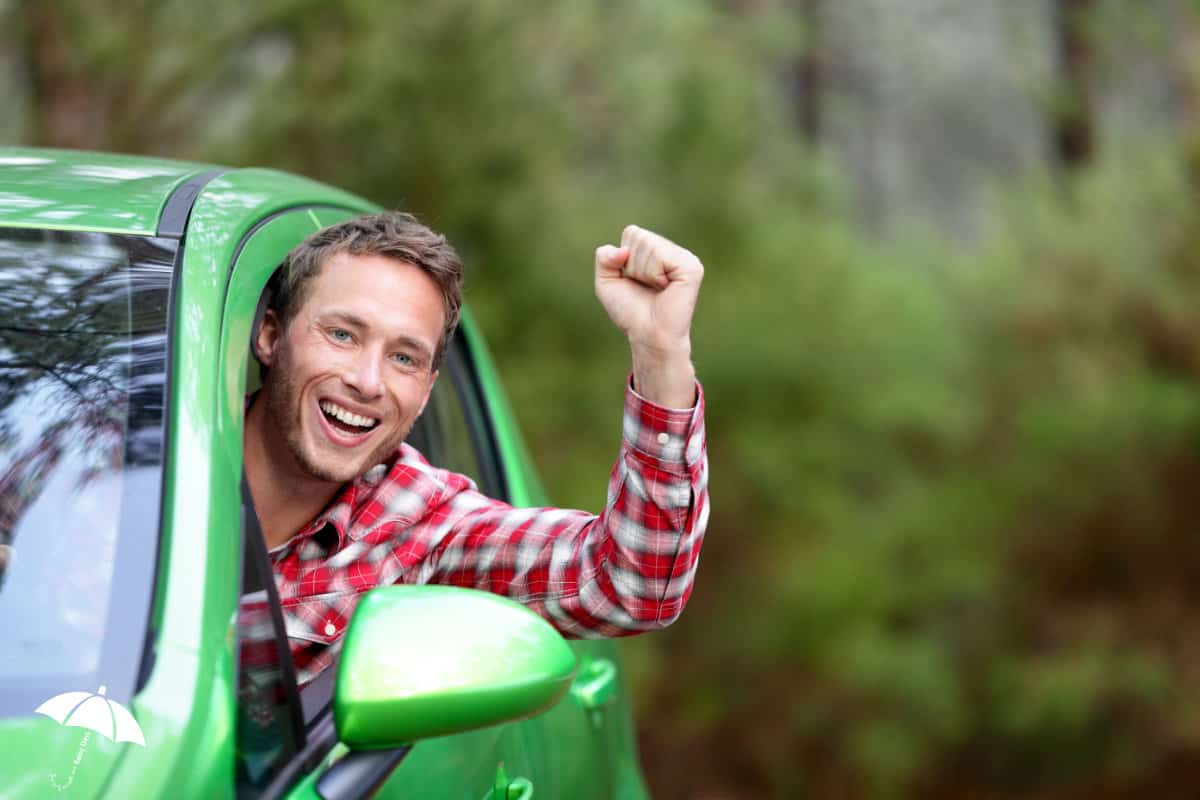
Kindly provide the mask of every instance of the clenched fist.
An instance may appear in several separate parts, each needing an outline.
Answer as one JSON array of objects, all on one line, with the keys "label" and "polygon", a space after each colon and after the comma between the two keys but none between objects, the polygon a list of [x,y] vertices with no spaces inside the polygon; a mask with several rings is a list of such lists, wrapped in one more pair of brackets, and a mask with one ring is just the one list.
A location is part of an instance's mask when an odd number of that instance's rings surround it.
[{"label": "clenched fist", "polygon": [[690,328],[703,276],[703,265],[693,253],[650,231],[630,225],[623,230],[620,246],[606,245],[597,248],[595,260],[595,284],[597,297],[614,323],[629,339],[633,360],[635,389],[648,399],[661,405],[676,408],[689,408],[695,401],[694,370],[691,364]]}]

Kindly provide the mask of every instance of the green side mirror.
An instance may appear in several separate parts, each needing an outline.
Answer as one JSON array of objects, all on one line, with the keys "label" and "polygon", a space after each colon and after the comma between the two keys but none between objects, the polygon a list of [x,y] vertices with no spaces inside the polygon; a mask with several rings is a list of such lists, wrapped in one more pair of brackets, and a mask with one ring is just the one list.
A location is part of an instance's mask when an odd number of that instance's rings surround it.
[{"label": "green side mirror", "polygon": [[360,601],[352,618],[338,668],[334,698],[334,716],[339,739],[351,749],[393,748],[416,740],[467,730],[533,715],[551,706],[567,691],[575,669],[575,657],[563,638],[544,620],[516,602],[486,592],[443,586],[390,586],[373,589]]}]

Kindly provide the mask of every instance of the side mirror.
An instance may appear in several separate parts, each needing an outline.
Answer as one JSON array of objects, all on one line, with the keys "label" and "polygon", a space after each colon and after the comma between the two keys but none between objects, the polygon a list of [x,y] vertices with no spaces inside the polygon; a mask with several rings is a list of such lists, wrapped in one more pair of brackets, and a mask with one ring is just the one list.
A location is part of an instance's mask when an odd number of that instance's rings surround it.
[{"label": "side mirror", "polygon": [[444,586],[392,586],[373,589],[359,602],[351,621],[338,668],[334,696],[334,717],[339,740],[352,749],[365,750],[398,747],[416,740],[473,729],[533,715],[553,705],[567,691],[575,669],[575,657],[563,638],[542,618],[514,601],[487,592]]}]

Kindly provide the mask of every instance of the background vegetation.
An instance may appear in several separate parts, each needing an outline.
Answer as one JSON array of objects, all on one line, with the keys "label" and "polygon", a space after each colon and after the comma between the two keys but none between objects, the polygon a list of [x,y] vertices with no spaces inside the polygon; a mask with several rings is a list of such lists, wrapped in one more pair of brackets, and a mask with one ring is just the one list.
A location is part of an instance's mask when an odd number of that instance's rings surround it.
[{"label": "background vegetation", "polygon": [[977,2],[1009,49],[988,66],[978,25],[927,0],[880,22],[886,3],[728,2],[421,0],[134,2],[0,0],[0,137],[7,141],[157,154],[295,170],[416,213],[457,242],[469,260],[468,298],[484,326],[551,491],[562,504],[598,507],[616,442],[626,347],[591,294],[591,251],[633,220],[686,244],[708,265],[694,354],[708,397],[713,514],[693,606],[672,630],[630,642],[646,774],[658,797],[1187,797],[1200,789],[1200,213],[1192,95],[1196,9],[1187,2]]}]

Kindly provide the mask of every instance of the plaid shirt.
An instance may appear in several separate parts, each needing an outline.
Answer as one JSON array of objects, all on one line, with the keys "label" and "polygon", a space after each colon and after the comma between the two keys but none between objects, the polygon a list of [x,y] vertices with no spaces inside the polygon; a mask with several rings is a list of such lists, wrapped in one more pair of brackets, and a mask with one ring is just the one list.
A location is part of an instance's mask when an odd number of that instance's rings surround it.
[{"label": "plaid shirt", "polygon": [[328,508],[285,544],[271,551],[283,614],[300,685],[307,683],[332,663],[353,611],[362,594],[378,585],[441,583],[487,590],[518,600],[551,622],[563,635],[575,638],[616,637],[665,626],[679,616],[690,594],[708,516],[707,463],[701,390],[694,410],[661,408],[636,394],[627,384],[622,449],[610,477],[606,507],[599,516],[582,511],[547,508],[519,509],[481,494],[469,478],[430,465],[418,451],[404,443],[391,463],[379,465],[343,489]]}]

